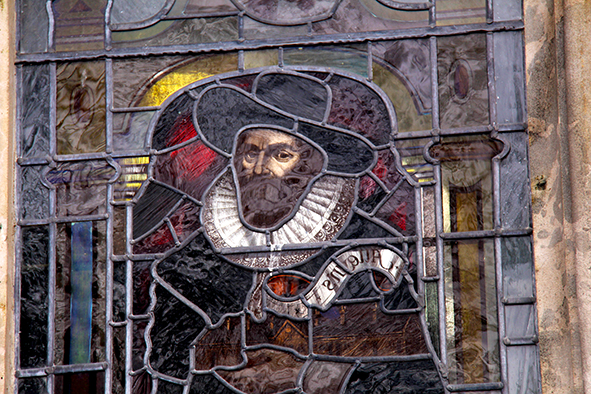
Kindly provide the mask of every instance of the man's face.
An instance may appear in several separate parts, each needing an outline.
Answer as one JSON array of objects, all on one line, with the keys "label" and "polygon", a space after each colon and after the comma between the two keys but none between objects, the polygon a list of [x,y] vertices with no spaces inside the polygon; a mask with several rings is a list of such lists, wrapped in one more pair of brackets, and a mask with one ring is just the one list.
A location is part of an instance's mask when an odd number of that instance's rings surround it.
[{"label": "man's face", "polygon": [[323,156],[319,151],[304,141],[294,136],[280,131],[263,128],[245,130],[238,138],[234,164],[236,168],[243,216],[247,223],[258,228],[269,228],[275,226],[290,214],[310,181],[315,176],[320,173],[323,163]]}]

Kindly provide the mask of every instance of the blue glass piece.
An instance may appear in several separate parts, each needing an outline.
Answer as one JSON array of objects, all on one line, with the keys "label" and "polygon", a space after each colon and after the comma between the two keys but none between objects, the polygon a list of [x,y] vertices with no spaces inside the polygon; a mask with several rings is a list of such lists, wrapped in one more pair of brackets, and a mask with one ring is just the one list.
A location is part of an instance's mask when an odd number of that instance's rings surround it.
[{"label": "blue glass piece", "polygon": [[505,309],[506,333],[506,337],[510,339],[517,339],[531,337],[536,334],[536,319],[534,305],[507,305]]},{"label": "blue glass piece", "polygon": [[541,378],[539,371],[539,356],[537,346],[513,346],[507,348],[507,366],[508,374],[507,378],[508,382],[508,393],[541,393],[542,391],[540,386]]},{"label": "blue glass piece", "polygon": [[504,297],[533,297],[533,263],[531,237],[515,237],[513,238],[502,238],[502,256],[503,278],[503,293]]},{"label": "blue glass piece", "polygon": [[504,124],[522,123],[525,119],[525,89],[523,75],[524,75],[523,42],[522,31],[516,31],[512,32],[506,32],[494,33],[494,65],[496,86],[497,106],[497,123]]},{"label": "blue glass piece", "polygon": [[521,20],[523,17],[522,11],[523,9],[523,5],[521,1],[509,0],[493,0],[493,12],[494,16],[493,18],[495,22],[517,20]]},{"label": "blue glass piece", "polygon": [[18,394],[47,394],[47,390],[46,381],[44,378],[31,378],[27,379],[20,379],[18,383]]},{"label": "blue glass piece", "polygon": [[20,154],[25,157],[43,156],[49,152],[50,96],[50,72],[49,65],[30,65],[21,67],[20,74],[22,94],[20,101],[19,118],[21,122],[21,150]]},{"label": "blue glass piece", "polygon": [[48,318],[49,263],[49,231],[46,225],[37,227],[27,227],[22,230],[21,294],[20,305],[21,312],[20,321],[20,368],[40,367],[46,365],[47,356]]},{"label": "blue glass piece", "polygon": [[501,198],[501,217],[503,228],[522,228],[531,226],[530,209],[530,189],[528,169],[528,156],[527,151],[529,142],[527,134],[520,132],[514,133],[503,133],[503,140],[508,142],[510,147],[510,151],[500,164]]},{"label": "blue glass piece", "polygon": [[20,41],[20,53],[27,53],[46,52],[48,49],[49,18],[46,9],[47,0],[23,0],[20,5],[20,23],[19,27]]},{"label": "blue glass piece", "polygon": [[71,229],[72,233],[71,238],[71,270],[70,333],[70,364],[85,363],[90,363],[92,330],[92,301],[93,265],[93,226],[92,222],[81,222],[79,223],[72,223]]}]

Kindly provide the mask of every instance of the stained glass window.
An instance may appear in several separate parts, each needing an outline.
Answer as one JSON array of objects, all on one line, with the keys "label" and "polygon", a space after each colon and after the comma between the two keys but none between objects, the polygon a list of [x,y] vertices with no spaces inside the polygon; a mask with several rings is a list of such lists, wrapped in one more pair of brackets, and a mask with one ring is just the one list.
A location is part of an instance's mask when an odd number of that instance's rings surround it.
[{"label": "stained glass window", "polygon": [[521,3],[513,0],[275,0],[58,0],[52,1],[20,0],[18,40],[18,253],[16,299],[18,393],[198,394],[203,393],[504,393],[540,392],[527,161]]}]

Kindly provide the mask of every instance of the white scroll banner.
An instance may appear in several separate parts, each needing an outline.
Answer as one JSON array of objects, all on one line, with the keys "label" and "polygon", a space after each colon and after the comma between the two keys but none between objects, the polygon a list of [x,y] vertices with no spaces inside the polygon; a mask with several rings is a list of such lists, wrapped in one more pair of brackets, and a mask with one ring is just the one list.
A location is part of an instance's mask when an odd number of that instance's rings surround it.
[{"label": "white scroll banner", "polygon": [[303,294],[304,302],[300,299],[289,301],[281,301],[267,297],[267,307],[281,313],[292,316],[297,309],[294,317],[302,318],[307,315],[302,309],[304,303],[309,306],[324,310],[328,308],[339,293],[340,289],[344,286],[348,278],[357,272],[369,269],[377,270],[383,274],[396,286],[401,278],[405,262],[399,255],[390,249],[364,248],[352,250],[342,253],[334,258],[317,277],[315,284],[309,291]]}]

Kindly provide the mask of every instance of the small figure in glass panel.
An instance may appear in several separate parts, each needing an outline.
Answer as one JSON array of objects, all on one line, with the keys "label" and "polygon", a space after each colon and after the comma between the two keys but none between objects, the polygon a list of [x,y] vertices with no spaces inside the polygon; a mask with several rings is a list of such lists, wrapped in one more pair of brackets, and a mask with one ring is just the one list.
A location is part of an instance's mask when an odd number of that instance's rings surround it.
[{"label": "small figure in glass panel", "polygon": [[136,330],[136,341],[147,349],[137,369],[158,380],[158,393],[177,385],[191,393],[261,393],[302,392],[308,393],[443,392],[439,362],[427,332],[422,301],[415,288],[414,242],[420,233],[416,231],[415,184],[401,168],[391,137],[396,128],[395,113],[382,92],[362,79],[318,69],[292,71],[274,68],[262,72],[225,75],[216,84],[205,81],[185,88],[169,99],[152,130],[150,177],[141,190],[134,205],[133,244],[136,260],[153,259],[149,267],[152,279],[150,287],[137,286],[134,297],[145,302],[137,309],[150,315],[146,328]]}]

